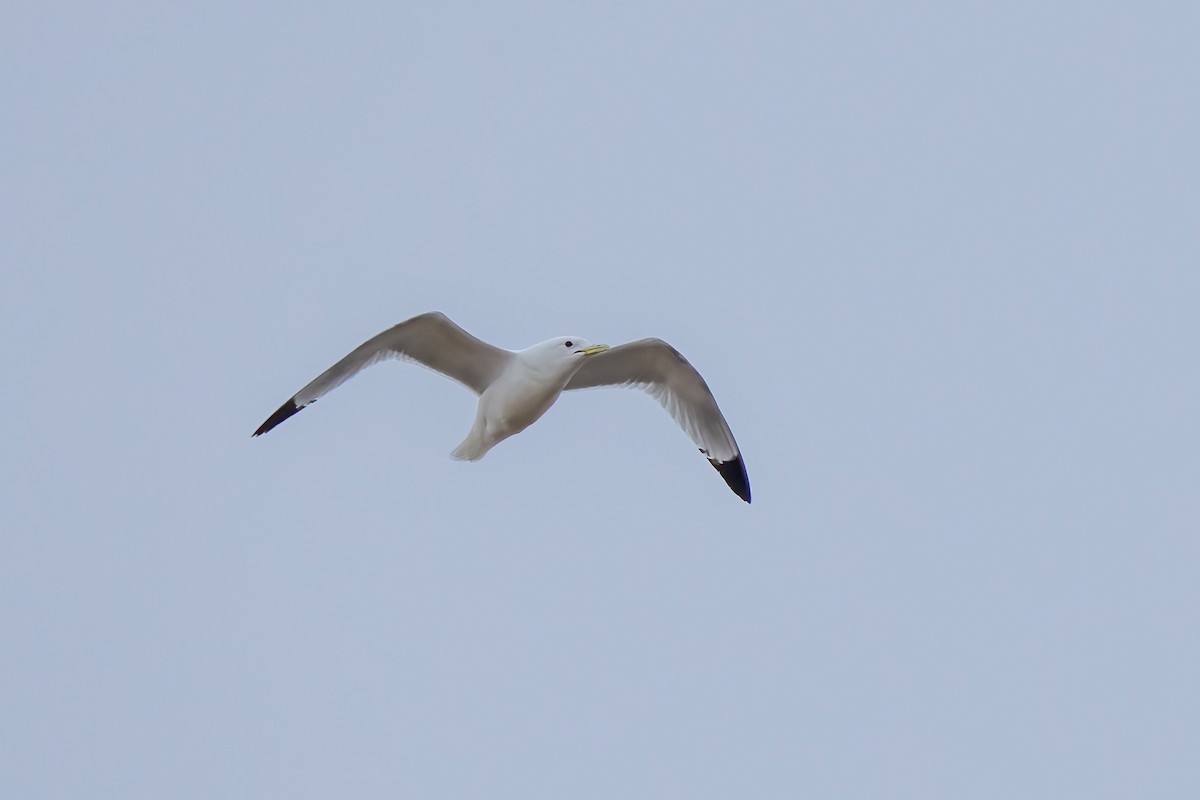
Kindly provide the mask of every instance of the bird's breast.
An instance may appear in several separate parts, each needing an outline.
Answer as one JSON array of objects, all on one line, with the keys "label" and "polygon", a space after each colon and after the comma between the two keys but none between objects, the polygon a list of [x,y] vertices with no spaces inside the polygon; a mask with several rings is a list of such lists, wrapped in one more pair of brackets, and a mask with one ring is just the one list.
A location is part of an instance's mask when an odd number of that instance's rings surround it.
[{"label": "bird's breast", "polygon": [[511,435],[524,429],[541,417],[562,393],[562,386],[541,380],[536,376],[518,375],[500,377],[481,397],[482,410],[490,429],[503,436]]}]

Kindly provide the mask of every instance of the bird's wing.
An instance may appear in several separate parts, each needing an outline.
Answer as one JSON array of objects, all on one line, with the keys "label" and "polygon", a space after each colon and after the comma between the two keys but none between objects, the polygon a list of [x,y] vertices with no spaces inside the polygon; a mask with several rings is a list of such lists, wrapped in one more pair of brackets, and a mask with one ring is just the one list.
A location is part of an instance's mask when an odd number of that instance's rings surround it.
[{"label": "bird's wing", "polygon": [[257,436],[266,432],[335,388],[368,366],[387,359],[411,360],[452,378],[478,394],[483,392],[503,370],[512,356],[511,352],[484,342],[468,333],[440,312],[429,312],[402,322],[366,341],[304,387],[272,414],[252,435]]},{"label": "bird's wing", "polygon": [[648,338],[615,347],[605,352],[588,357],[566,386],[567,390],[606,386],[628,386],[641,389],[657,399],[720,473],[733,491],[746,502],[750,502],[750,489],[747,474],[735,439],[704,379],[678,351],[660,339]]}]

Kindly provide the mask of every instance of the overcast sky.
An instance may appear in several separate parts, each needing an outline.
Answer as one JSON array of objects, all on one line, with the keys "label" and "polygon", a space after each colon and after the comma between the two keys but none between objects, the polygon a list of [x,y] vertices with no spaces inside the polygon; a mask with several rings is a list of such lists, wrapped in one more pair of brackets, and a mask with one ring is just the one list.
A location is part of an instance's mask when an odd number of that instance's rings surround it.
[{"label": "overcast sky", "polygon": [[[330,3],[15,3],[0,26],[0,340],[6,373],[0,431],[0,795],[9,798],[1065,798],[1200,797],[1200,491],[1200,324],[1199,11],[1187,3]],[[398,320],[439,309],[483,339],[517,349],[561,333],[612,344],[652,335],[669,340],[705,375],[742,447],[755,503],[741,503],[654,401],[632,390],[578,392],[474,465],[447,458],[471,424],[475,398],[453,382],[407,364],[376,366],[262,439],[249,435],[282,401],[357,344]]]}]

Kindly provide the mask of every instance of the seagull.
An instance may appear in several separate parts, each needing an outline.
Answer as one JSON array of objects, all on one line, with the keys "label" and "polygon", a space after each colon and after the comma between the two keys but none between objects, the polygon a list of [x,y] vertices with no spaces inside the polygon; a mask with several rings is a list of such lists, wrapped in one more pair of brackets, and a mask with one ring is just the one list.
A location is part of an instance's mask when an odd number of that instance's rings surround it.
[{"label": "seagull", "polygon": [[288,399],[251,435],[256,437],[268,432],[372,364],[391,359],[414,361],[459,382],[479,397],[475,419],[465,439],[449,454],[456,460],[479,461],[492,447],[530,426],[554,404],[563,391],[608,386],[641,388],[658,401],[681,427],[735,493],[748,504],[751,500],[749,480],[737,443],[708,386],[699,373],[677,350],[661,339],[648,338],[613,347],[572,336],[558,337],[515,352],[478,340],[440,312],[429,312],[406,320],[367,340]]}]

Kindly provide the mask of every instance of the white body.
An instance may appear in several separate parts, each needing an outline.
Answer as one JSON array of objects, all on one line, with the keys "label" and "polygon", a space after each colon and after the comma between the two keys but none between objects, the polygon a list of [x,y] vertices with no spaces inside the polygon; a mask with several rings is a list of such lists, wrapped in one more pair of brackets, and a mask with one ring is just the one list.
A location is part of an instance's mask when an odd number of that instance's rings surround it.
[{"label": "white body", "polygon": [[[553,354],[562,347],[557,339],[515,354],[502,374],[480,395],[474,422],[466,437],[450,455],[456,460],[478,461],[496,444],[524,430],[538,420],[557,400],[574,374],[583,364],[583,358],[560,359],[554,358],[538,358],[543,350]],[[587,345],[579,339],[569,339],[577,348]]]}]

